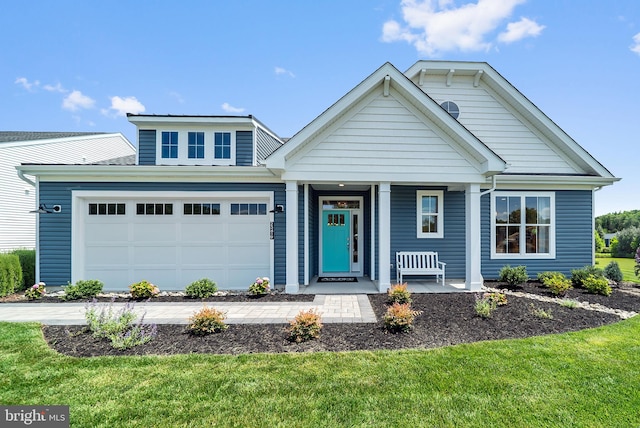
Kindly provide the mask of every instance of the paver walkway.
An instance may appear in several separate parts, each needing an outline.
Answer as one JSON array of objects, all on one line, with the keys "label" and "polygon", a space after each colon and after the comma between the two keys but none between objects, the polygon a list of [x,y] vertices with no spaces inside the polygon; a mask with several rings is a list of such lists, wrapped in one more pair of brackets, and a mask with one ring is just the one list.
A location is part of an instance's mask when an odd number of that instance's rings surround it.
[{"label": "paver walkway", "polygon": [[[302,310],[316,309],[321,315],[323,323],[375,323],[376,318],[367,295],[316,295],[313,302],[205,302],[146,302],[136,303],[133,310],[140,315],[145,314],[145,323],[168,324],[188,324],[188,318],[205,305],[228,312],[225,322],[229,324],[270,323],[288,323]],[[85,324],[84,316],[86,303],[1,303],[0,308],[0,321],[20,322],[35,321],[51,325],[78,325]],[[126,303],[113,303],[114,311],[122,308]],[[108,303],[101,303],[98,305],[108,305]]]}]

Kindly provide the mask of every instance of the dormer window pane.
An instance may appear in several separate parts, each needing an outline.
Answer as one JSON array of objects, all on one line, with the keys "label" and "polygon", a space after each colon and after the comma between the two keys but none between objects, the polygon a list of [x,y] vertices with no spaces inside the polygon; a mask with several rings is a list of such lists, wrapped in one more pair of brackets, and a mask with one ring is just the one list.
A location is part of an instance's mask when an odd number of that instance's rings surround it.
[{"label": "dormer window pane", "polygon": [[204,132],[188,132],[188,159],[204,159]]},{"label": "dormer window pane", "polygon": [[178,159],[178,132],[172,131],[171,132],[163,131],[162,134],[162,158]]},{"label": "dormer window pane", "polygon": [[216,132],[214,139],[214,159],[231,159],[231,134],[228,132]]}]

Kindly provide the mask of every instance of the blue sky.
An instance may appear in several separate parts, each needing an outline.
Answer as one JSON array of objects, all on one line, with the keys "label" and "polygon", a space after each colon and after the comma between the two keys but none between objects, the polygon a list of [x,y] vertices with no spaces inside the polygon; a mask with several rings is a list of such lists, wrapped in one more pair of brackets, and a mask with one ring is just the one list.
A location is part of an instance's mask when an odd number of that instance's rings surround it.
[{"label": "blue sky", "polygon": [[156,114],[252,114],[283,138],[293,135],[387,60],[403,72],[419,59],[486,61],[491,65],[622,181],[596,192],[596,215],[639,208],[637,156],[640,103],[640,2],[636,0],[478,0],[402,1],[398,0],[254,1],[46,1],[11,2],[3,5],[3,25],[0,29],[0,129],[10,131],[90,131],[121,132],[135,143],[135,127],[126,120],[125,112]]}]

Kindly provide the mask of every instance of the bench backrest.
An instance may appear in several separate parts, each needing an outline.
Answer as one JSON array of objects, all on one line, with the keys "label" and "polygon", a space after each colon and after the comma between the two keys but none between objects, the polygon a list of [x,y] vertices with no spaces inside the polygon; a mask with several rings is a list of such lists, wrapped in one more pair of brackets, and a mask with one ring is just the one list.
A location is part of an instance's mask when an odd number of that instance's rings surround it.
[{"label": "bench backrest", "polygon": [[438,252],[397,252],[397,265],[404,269],[438,269]]}]

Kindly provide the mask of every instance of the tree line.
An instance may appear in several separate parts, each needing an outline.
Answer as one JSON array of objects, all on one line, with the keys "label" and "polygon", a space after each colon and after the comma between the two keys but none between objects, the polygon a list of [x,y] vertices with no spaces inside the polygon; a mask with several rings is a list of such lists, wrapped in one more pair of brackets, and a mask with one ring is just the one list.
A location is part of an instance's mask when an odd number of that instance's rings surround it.
[{"label": "tree line", "polygon": [[621,212],[611,213],[596,217],[595,222],[596,232],[595,237],[596,251],[600,252],[604,250],[604,233],[615,233],[616,235],[611,241],[609,249],[611,253],[614,257],[634,257],[636,250],[640,245],[640,210],[632,210]]}]

